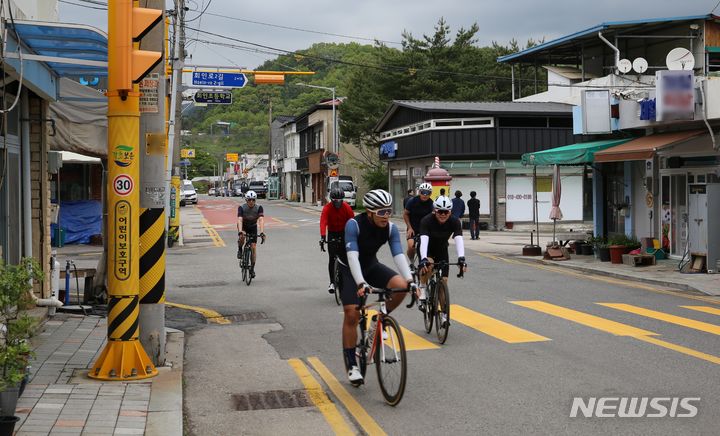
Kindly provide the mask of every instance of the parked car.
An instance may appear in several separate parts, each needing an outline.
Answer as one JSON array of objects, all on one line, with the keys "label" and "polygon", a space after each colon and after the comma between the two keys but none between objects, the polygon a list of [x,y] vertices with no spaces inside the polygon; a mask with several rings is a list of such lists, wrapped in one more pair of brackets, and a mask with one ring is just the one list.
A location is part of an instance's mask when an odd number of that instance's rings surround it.
[{"label": "parked car", "polygon": [[183,203],[198,204],[197,193],[191,181],[186,179],[182,181],[182,186],[181,190],[183,191],[185,197],[183,200],[181,197],[181,206]]},{"label": "parked car", "polygon": [[263,181],[251,181],[248,186],[249,190],[251,190],[255,192],[259,198],[266,198],[268,189],[267,184],[267,182]]},{"label": "parked car", "polygon": [[214,187],[210,187],[208,191],[208,196],[215,196],[216,194],[216,188]]},{"label": "parked car", "polygon": [[179,204],[181,207],[186,205],[186,199],[185,194],[182,188],[181,187],[179,194]]},{"label": "parked car", "polygon": [[340,176],[339,179],[331,182],[328,182],[327,186],[328,186],[326,195],[328,203],[330,200],[329,196],[331,189],[335,187],[339,187],[343,190],[344,194],[344,201],[350,205],[353,210],[356,206],[357,187],[354,183],[352,177],[348,176]]}]

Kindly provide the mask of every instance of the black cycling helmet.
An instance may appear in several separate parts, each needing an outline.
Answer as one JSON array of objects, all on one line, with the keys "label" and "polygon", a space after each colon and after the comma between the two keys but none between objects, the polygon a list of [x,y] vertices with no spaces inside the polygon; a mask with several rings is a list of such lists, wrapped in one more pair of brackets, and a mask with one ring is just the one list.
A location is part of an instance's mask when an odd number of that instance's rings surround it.
[{"label": "black cycling helmet", "polygon": [[330,193],[330,198],[333,200],[339,200],[344,199],[344,193],[342,189],[338,187],[333,187]]}]

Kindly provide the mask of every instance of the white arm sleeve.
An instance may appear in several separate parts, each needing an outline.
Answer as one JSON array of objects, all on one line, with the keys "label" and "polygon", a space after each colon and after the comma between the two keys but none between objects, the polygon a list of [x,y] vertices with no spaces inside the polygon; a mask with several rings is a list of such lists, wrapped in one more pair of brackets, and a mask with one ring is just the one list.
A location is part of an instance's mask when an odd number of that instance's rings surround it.
[{"label": "white arm sleeve", "polygon": [[412,281],[412,275],[408,263],[407,259],[403,253],[394,256],[393,258],[396,265],[401,275],[408,281]]},{"label": "white arm sleeve", "polygon": [[456,247],[457,256],[460,257],[465,257],[463,237],[460,235],[454,237],[454,239]]},{"label": "white arm sleeve", "polygon": [[359,253],[356,251],[348,251],[347,254],[349,267],[351,271],[353,278],[358,286],[362,283],[366,283],[362,271],[359,260]]},{"label": "white arm sleeve", "polygon": [[429,243],[429,236],[427,235],[421,235],[420,238],[420,260],[427,258],[427,254]]}]

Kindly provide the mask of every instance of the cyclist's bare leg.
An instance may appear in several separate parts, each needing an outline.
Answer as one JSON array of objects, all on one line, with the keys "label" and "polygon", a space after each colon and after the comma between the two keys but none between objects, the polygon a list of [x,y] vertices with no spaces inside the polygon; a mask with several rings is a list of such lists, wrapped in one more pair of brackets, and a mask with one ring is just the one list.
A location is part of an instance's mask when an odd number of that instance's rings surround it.
[{"label": "cyclist's bare leg", "polygon": [[411,239],[407,239],[407,246],[408,246],[407,250],[407,254],[408,258],[412,260],[415,253],[415,242],[413,238],[409,238]]},{"label": "cyclist's bare leg", "polygon": [[343,349],[355,348],[357,341],[357,328],[359,321],[359,312],[356,305],[343,305],[344,312],[344,316],[342,333],[343,339]]},{"label": "cyclist's bare leg", "polygon": [[432,265],[434,264],[434,260],[430,257],[427,258],[428,262],[428,266],[427,270],[423,275],[421,272],[420,281],[421,285],[427,285],[428,280],[430,276],[432,273]]},{"label": "cyclist's bare leg", "polygon": [[252,265],[254,266],[256,263],[256,243],[252,243],[251,245],[252,251]]},{"label": "cyclist's bare leg", "polygon": [[[408,292],[403,292],[401,293],[393,293],[391,300],[386,302],[388,313],[392,312],[396,307],[402,303]],[[389,281],[386,286],[388,288],[398,289],[401,288],[407,288],[408,284],[406,280],[400,275],[394,275]]]}]

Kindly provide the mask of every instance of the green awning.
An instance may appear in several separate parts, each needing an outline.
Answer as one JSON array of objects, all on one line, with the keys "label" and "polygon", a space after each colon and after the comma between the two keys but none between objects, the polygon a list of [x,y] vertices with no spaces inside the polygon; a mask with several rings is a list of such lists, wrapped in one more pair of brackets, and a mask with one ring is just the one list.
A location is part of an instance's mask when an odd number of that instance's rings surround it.
[{"label": "green awning", "polygon": [[532,153],[527,153],[522,155],[521,160],[524,165],[582,165],[594,162],[594,153],[629,141],[634,138],[626,138],[622,139],[605,140],[582,143],[578,143]]}]

